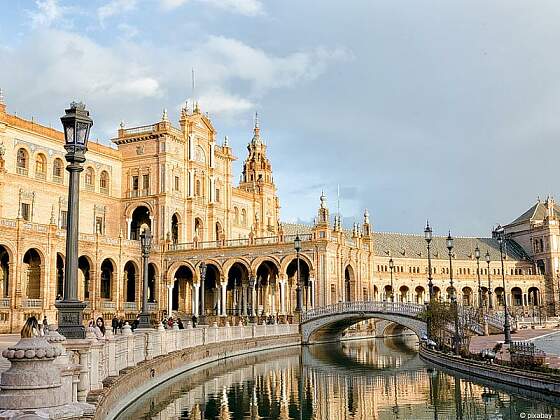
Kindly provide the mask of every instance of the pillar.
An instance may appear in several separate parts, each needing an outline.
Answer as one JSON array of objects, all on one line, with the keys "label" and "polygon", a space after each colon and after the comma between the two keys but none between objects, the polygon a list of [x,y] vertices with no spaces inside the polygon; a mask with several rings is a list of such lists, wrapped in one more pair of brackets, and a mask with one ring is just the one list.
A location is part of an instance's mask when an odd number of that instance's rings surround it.
[{"label": "pillar", "polygon": [[242,314],[243,316],[247,316],[247,301],[248,303],[247,297],[247,293],[248,289],[247,285],[243,284],[242,284],[241,288],[242,298]]},{"label": "pillar", "polygon": [[227,283],[221,283],[221,316],[225,316],[227,315],[226,306],[227,286]]},{"label": "pillar", "polygon": [[315,306],[315,280],[314,278],[310,278],[309,281],[309,286],[310,302],[311,308],[314,308]]},{"label": "pillar", "polygon": [[280,281],[280,313],[283,315],[287,314],[286,313],[286,280],[284,279]]},{"label": "pillar", "polygon": [[171,316],[172,312],[172,306],[173,290],[174,286],[172,282],[171,284],[167,285],[168,292],[167,301],[167,315],[170,316]]},{"label": "pillar", "polygon": [[276,315],[276,290],[277,286],[276,279],[272,285],[271,296],[271,314]]},{"label": "pillar", "polygon": [[200,310],[199,298],[200,294],[199,296],[200,283],[194,283],[193,286],[193,293],[194,301],[193,310],[193,314],[198,317],[200,313],[199,308]]},{"label": "pillar", "polygon": [[127,223],[127,239],[131,240],[131,225],[132,219],[130,218],[128,218],[126,219]]}]

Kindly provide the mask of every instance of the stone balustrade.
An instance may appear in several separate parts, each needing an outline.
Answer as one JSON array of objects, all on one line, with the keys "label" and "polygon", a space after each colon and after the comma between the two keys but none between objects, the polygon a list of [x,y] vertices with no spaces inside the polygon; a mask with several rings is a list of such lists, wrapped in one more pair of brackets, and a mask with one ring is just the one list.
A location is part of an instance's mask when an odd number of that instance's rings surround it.
[{"label": "stone balustrade", "polygon": [[[126,324],[122,333],[114,336],[107,329],[107,335],[101,339],[96,338],[92,329],[88,330],[86,340],[66,340],[56,333],[52,336],[23,339],[15,346],[7,350],[5,355],[12,363],[12,368],[2,375],[0,382],[0,418],[15,418],[21,413],[25,412],[49,409],[49,416],[59,412],[82,413],[68,418],[78,418],[86,413],[91,413],[94,408],[85,402],[89,393],[102,390],[104,381],[110,377],[116,377],[124,370],[135,366],[143,362],[181,350],[212,344],[254,339],[258,337],[275,337],[296,335],[300,332],[298,324],[248,325],[218,327],[217,325],[193,327],[188,323],[186,329],[164,329],[162,325],[157,329],[139,329],[133,333],[130,326]],[[59,393],[45,400],[47,406],[43,407],[37,398],[13,398],[14,390],[11,386],[14,377],[19,378],[17,382],[17,394],[29,395],[44,385],[34,377],[44,377],[39,370],[36,375],[21,376],[20,373],[29,371],[26,362],[35,370],[37,363],[42,362],[46,354],[46,360],[57,362],[49,368],[48,382],[56,385],[52,392]],[[52,373],[55,365],[58,373]],[[31,348],[28,342],[34,344]]]}]

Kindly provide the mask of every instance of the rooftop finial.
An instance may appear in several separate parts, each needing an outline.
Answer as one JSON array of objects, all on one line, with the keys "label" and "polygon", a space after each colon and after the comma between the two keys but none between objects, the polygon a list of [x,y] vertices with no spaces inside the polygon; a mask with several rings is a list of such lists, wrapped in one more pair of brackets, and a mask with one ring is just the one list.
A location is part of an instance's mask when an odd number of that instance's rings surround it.
[{"label": "rooftop finial", "polygon": [[255,112],[254,128],[257,130],[259,129],[259,121],[258,112]]},{"label": "rooftop finial", "polygon": [[227,134],[224,138],[223,147],[229,147],[229,140]]},{"label": "rooftop finial", "polygon": [[120,128],[123,129],[125,128],[125,124],[124,120],[121,120],[120,124]]},{"label": "rooftop finial", "polygon": [[167,122],[169,121],[168,116],[167,110],[165,107],[163,110],[162,120],[163,122]]},{"label": "rooftop finial", "polygon": [[321,192],[320,201],[320,207],[323,209],[327,208],[326,207],[326,197],[324,193],[324,191]]},{"label": "rooftop finial", "polygon": [[262,145],[262,140],[260,137],[260,125],[259,121],[258,112],[255,112],[254,123],[254,135],[252,141],[253,145]]},{"label": "rooftop finial", "polygon": [[0,105],[3,105],[4,103],[4,97],[2,88],[0,88]]},{"label": "rooftop finial", "polygon": [[368,224],[370,223],[369,220],[369,213],[367,208],[366,207],[364,214],[364,224]]},{"label": "rooftop finial", "polygon": [[198,114],[199,112],[200,114],[200,110],[198,101],[196,101],[194,107],[194,113]]}]

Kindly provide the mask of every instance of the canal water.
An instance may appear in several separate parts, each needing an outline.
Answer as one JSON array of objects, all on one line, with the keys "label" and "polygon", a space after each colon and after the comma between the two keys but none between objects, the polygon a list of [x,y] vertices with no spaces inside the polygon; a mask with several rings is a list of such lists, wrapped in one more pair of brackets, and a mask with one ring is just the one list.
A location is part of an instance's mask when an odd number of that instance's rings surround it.
[{"label": "canal water", "polygon": [[540,401],[538,397],[486,386],[471,378],[459,377],[450,372],[429,369],[418,355],[416,338],[411,335],[399,338],[365,339],[304,347],[294,347],[258,353],[214,363],[179,376],[146,394],[120,415],[118,419],[322,419],[330,420],[349,419],[519,419],[543,418],[560,419],[560,401]]}]

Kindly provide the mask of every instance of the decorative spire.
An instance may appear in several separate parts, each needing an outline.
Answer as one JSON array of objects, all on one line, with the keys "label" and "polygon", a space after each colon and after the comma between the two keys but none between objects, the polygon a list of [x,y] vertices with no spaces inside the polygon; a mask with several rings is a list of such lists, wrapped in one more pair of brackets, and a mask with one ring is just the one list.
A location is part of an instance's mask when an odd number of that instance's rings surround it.
[{"label": "decorative spire", "polygon": [[165,107],[163,110],[162,118],[162,122],[169,122],[167,110]]},{"label": "decorative spire", "polygon": [[364,214],[364,224],[368,224],[370,223],[369,218],[369,213],[367,208],[366,207]]},{"label": "decorative spire", "polygon": [[255,145],[262,145],[262,140],[260,136],[260,125],[259,121],[258,112],[255,112],[254,125],[254,135],[252,140],[252,144]]},{"label": "decorative spire", "polygon": [[125,124],[124,120],[121,120],[120,125],[120,129],[124,129],[125,128]]},{"label": "decorative spire", "polygon": [[198,101],[196,101],[195,104],[194,109],[194,113],[196,114],[200,113],[200,110]]},{"label": "decorative spire", "polygon": [[224,138],[223,145],[223,147],[229,147],[229,140],[227,134]]},{"label": "decorative spire", "polygon": [[320,205],[321,209],[326,209],[326,196],[325,196],[323,191],[321,192],[320,201]]},{"label": "decorative spire", "polygon": [[0,88],[0,105],[4,105],[5,104],[4,101],[4,97],[2,88]]}]

